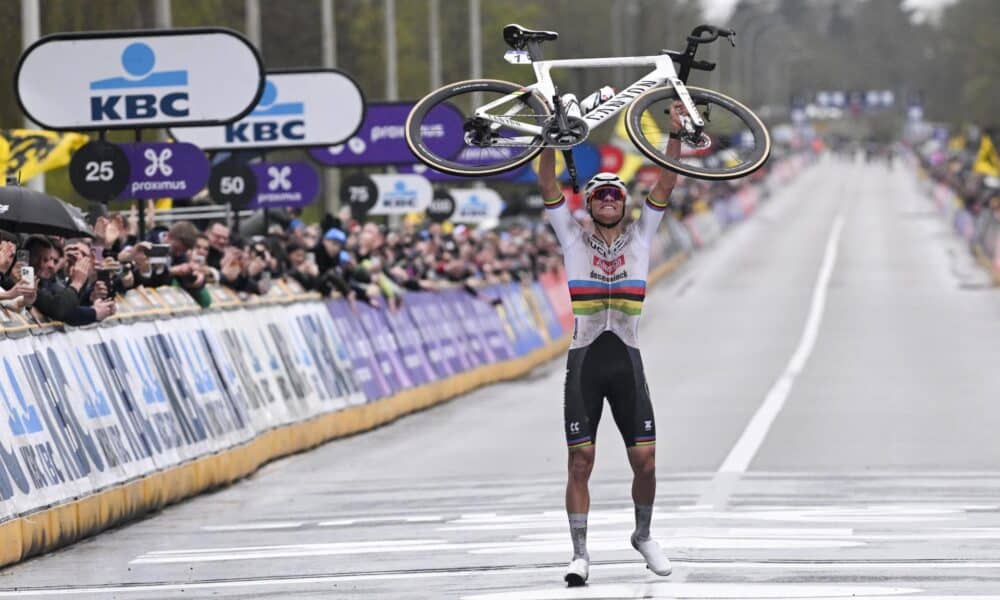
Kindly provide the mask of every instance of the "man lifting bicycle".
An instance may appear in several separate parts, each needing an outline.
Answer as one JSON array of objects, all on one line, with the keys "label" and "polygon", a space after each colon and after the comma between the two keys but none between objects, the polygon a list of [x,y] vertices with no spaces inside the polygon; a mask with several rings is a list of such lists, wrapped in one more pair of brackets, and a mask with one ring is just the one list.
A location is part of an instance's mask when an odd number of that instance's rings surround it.
[{"label": "man lifting bicycle", "polygon": [[[590,561],[586,546],[587,520],[590,504],[588,484],[595,460],[595,437],[605,397],[625,443],[633,475],[632,494],[635,510],[635,529],[630,542],[644,558],[649,569],[662,577],[671,574],[671,564],[649,532],[655,494],[655,421],[637,342],[638,322],[645,294],[651,244],[677,179],[677,173],[665,169],[644,202],[639,220],[626,226],[624,222],[627,187],[617,175],[599,172],[584,187],[585,202],[595,228],[590,234],[571,215],[555,176],[555,151],[549,147],[540,154],[539,182],[549,220],[562,247],[575,322],[567,363],[564,406],[565,432],[569,449],[566,503],[574,554],[564,579],[571,587],[587,583]],[[679,101],[671,104],[671,131],[679,131],[684,107]],[[680,154],[680,141],[671,135],[665,153],[676,160]]]}]

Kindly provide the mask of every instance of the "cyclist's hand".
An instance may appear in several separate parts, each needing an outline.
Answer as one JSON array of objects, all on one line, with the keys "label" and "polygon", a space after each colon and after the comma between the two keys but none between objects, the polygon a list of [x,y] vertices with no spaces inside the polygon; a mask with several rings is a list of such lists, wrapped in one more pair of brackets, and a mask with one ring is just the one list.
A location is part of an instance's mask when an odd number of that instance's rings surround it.
[{"label": "cyclist's hand", "polygon": [[683,103],[676,99],[671,105],[669,110],[671,123],[671,130],[675,133],[682,131],[684,126],[681,118],[688,115],[687,110]]}]

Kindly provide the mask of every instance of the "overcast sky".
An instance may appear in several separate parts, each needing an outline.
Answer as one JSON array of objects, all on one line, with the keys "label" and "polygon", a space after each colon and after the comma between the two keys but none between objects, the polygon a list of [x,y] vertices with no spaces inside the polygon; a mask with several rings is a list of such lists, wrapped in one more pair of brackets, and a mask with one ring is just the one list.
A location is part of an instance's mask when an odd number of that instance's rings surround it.
[{"label": "overcast sky", "polygon": [[[737,4],[738,0],[701,0],[702,4],[705,8],[706,16],[709,22],[717,22],[722,23],[727,19],[734,6]],[[938,8],[943,5],[953,2],[955,0],[905,0],[906,5],[922,10],[929,9],[933,10]]]}]

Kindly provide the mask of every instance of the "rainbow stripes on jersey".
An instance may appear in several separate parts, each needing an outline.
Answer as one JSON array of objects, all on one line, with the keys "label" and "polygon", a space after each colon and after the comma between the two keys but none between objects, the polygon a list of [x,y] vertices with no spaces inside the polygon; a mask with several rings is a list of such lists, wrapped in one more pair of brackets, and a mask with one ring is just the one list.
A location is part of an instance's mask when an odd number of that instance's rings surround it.
[{"label": "rainbow stripes on jersey", "polygon": [[615,310],[634,316],[640,315],[645,294],[646,281],[640,280],[625,280],[613,283],[608,283],[592,280],[570,280],[568,283],[573,313],[577,315],[590,315],[607,310]]},{"label": "rainbow stripes on jersey", "polygon": [[646,196],[646,205],[654,210],[662,212],[668,208],[669,202],[665,202],[661,203],[654,201],[650,196]]},{"label": "rainbow stripes on jersey", "polygon": [[565,201],[564,195],[560,195],[557,199],[549,200],[543,198],[543,202],[546,209],[554,209],[559,207],[563,205]]}]

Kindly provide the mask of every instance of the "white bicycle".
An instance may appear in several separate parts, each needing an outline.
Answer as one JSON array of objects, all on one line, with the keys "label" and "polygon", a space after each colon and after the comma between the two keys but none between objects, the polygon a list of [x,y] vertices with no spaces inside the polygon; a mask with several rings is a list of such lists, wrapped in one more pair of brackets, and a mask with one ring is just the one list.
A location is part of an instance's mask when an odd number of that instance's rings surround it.
[{"label": "white bicycle", "polygon": [[[699,179],[720,180],[744,177],[760,168],[770,156],[771,142],[766,126],[751,110],[733,98],[709,89],[685,86],[691,69],[712,71],[716,64],[694,59],[699,46],[725,36],[735,46],[735,32],[706,25],[697,26],[687,38],[687,48],[682,52],[664,50],[658,55],[642,57],[542,60],[541,43],[559,38],[557,32],[528,30],[514,23],[503,28],[504,39],[511,48],[504,59],[513,64],[532,65],[537,81],[527,86],[492,79],[468,80],[447,85],[422,98],[409,113],[405,129],[408,146],[422,162],[440,171],[460,176],[481,177],[514,169],[533,159],[543,148],[550,147],[566,151],[571,177],[576,178],[569,149],[587,139],[590,131],[625,109],[625,128],[630,139],[640,152],[662,167]],[[650,73],[582,115],[574,95],[560,95],[549,73],[554,68],[605,68],[620,66],[654,66]],[[464,145],[457,151],[442,146],[439,127],[429,126],[443,110],[461,111],[464,121]],[[669,107],[678,99],[686,106],[683,130],[675,134],[683,141],[681,157],[674,159],[664,153],[670,124]]]}]

